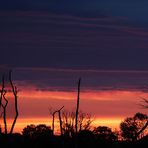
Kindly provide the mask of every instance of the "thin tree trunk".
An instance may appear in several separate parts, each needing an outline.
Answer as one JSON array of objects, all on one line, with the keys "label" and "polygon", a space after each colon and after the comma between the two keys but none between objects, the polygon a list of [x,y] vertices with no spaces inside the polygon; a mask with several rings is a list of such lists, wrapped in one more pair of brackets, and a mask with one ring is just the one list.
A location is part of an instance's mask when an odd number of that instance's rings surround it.
[{"label": "thin tree trunk", "polygon": [[64,107],[64,106],[58,110],[59,119],[60,125],[60,127],[61,137],[63,134],[62,121],[61,115],[61,111]]},{"label": "thin tree trunk", "polygon": [[18,118],[19,113],[18,112],[18,103],[17,98],[18,100],[17,95],[17,89],[13,84],[11,76],[12,71],[9,71],[9,78],[10,84],[12,88],[13,96],[14,94],[14,98],[15,104],[14,102],[15,106],[15,116],[10,130],[10,134],[14,133],[13,132],[14,127],[16,123],[17,118]]},{"label": "thin tree trunk", "polygon": [[52,124],[53,136],[54,134],[54,114],[52,115],[53,117]]},{"label": "thin tree trunk", "polygon": [[52,122],[52,126],[53,134],[54,136],[54,127],[55,117],[55,113],[58,111],[56,111],[52,113],[53,118]]},{"label": "thin tree trunk", "polygon": [[80,90],[81,78],[79,78],[78,84],[78,88],[77,101],[76,112],[76,116],[75,123],[76,135],[78,132],[78,118],[79,110],[80,96]]},{"label": "thin tree trunk", "polygon": [[62,124],[61,114],[59,110],[58,114],[59,116],[60,128],[61,135],[63,135]]},{"label": "thin tree trunk", "polygon": [[4,89],[4,74],[2,77],[2,85],[0,98],[0,110],[2,106],[2,101]]},{"label": "thin tree trunk", "polygon": [[5,93],[4,92],[3,97],[6,103],[5,104],[3,107],[4,109],[3,116],[4,120],[5,134],[7,134],[7,125],[6,114],[7,110],[5,109],[7,109],[8,101],[5,97]]},{"label": "thin tree trunk", "polygon": [[[2,81],[2,87],[1,92],[0,103],[2,104],[0,104],[3,109],[3,113],[1,114],[3,114],[3,118],[4,124],[5,134],[7,134],[7,125],[6,114],[7,110],[5,109],[7,109],[8,101],[5,97],[6,92],[5,89],[5,81],[4,83],[5,79],[4,81],[4,76],[3,74]],[[4,98],[5,104],[2,103],[2,101]]]},{"label": "thin tree trunk", "polygon": [[54,111],[52,114],[53,117],[52,124],[53,136],[54,134],[54,124],[55,118],[55,114],[58,113],[59,120],[60,124],[60,128],[61,136],[63,134],[62,125],[61,111],[64,107],[65,106],[62,107],[58,110]]}]

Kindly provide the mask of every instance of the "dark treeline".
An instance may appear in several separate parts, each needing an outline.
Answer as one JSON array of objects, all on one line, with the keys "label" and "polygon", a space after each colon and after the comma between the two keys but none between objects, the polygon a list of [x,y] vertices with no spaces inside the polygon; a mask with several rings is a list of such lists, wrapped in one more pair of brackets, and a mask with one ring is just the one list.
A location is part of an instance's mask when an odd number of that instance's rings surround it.
[{"label": "dark treeline", "polygon": [[[54,148],[75,148],[90,147],[95,148],[102,147],[125,148],[140,147],[144,148],[148,147],[148,115],[141,113],[136,113],[134,116],[125,118],[120,124],[120,131],[112,131],[112,129],[106,126],[91,127],[91,124],[93,121],[90,115],[79,111],[80,105],[80,92],[81,78],[79,79],[78,84],[76,104],[76,108],[74,111],[70,112],[63,110],[64,106],[58,109],[50,109],[50,113],[52,116],[52,128],[48,126],[43,124],[37,125],[29,125],[24,128],[21,134],[19,133],[12,133],[19,114],[17,103],[18,98],[17,95],[17,87],[13,83],[11,77],[11,70],[9,73],[9,82],[12,90],[11,91],[13,96],[15,109],[15,114],[14,119],[9,133],[7,127],[7,106],[9,102],[6,96],[7,91],[5,87],[5,76],[2,77],[2,84],[0,102],[1,116],[3,120],[4,124],[4,129],[0,129],[0,147],[4,148],[9,147],[19,147],[24,148],[28,147],[41,148],[47,147]],[[56,136],[54,129],[55,116],[57,113],[59,121],[60,134]],[[144,102],[143,107],[147,108],[148,101],[147,99],[143,99]]]},{"label": "dark treeline", "polygon": [[1,129],[0,132],[0,147],[24,147],[24,148],[28,147],[45,148],[43,147],[60,148],[70,148],[93,147],[111,147],[120,148],[125,147],[129,148],[134,147],[139,147],[141,146],[143,148],[148,146],[147,124],[148,120],[148,116],[145,114],[140,113],[136,113],[133,117],[128,117],[124,119],[125,120],[120,123],[120,130],[118,131],[112,131],[112,129],[106,126],[102,126],[94,127],[91,126],[92,121],[90,116],[81,112],[78,119],[77,133],[76,133],[74,121],[75,114],[72,112],[68,112],[65,111],[61,112],[62,123],[62,127],[61,126],[59,121],[60,134],[56,135],[51,127],[44,124],[36,125],[30,124],[32,125],[27,125],[23,130],[21,134],[19,133],[9,134],[3,133]]},{"label": "dark treeline", "polygon": [[30,125],[30,130],[28,131],[23,131],[23,134],[16,134],[18,133],[12,134],[0,134],[0,147],[3,148],[11,147],[26,148],[47,148],[45,147],[54,148],[80,148],[84,147],[97,148],[102,147],[121,148],[131,148],[136,147],[147,148],[148,144],[148,136],[146,136],[139,140],[133,141],[122,140],[118,140],[114,134],[110,133],[110,129],[105,129],[109,131],[105,133],[96,133],[89,130],[83,130],[77,133],[77,135],[70,137],[66,135],[59,136],[55,135],[53,135],[52,130],[45,125],[41,125],[33,126],[35,125]]}]

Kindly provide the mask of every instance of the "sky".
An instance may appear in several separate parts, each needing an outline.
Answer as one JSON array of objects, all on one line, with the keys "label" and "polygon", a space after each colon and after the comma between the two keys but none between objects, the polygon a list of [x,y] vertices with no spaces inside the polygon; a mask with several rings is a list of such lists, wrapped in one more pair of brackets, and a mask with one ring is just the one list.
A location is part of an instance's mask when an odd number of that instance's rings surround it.
[{"label": "sky", "polygon": [[[72,110],[75,108],[77,92],[77,81],[80,76],[82,79],[81,102],[80,107],[84,112],[88,112],[97,117],[109,121],[110,118],[116,122],[116,118],[120,120],[137,112],[147,112],[139,107],[141,97],[147,97],[148,79],[148,17],[147,18],[148,11],[147,7],[148,1],[131,0],[131,1],[126,0],[122,1],[114,0],[111,1],[107,0],[74,0],[27,0],[23,1],[17,0],[1,0],[0,5],[0,75],[7,74],[9,69],[13,69],[13,78],[15,83],[19,90],[19,101],[20,119],[29,120],[34,119],[34,123],[40,118],[47,119],[49,116],[48,107],[58,108],[64,105],[65,109]],[[13,101],[9,101],[9,114],[10,118],[13,114]]]}]

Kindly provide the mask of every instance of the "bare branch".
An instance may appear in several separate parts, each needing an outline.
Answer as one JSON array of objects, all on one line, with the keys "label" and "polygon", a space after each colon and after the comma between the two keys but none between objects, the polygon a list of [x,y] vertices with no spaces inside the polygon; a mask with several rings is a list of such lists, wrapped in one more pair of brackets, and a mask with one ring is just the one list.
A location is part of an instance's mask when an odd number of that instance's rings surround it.
[{"label": "bare branch", "polygon": [[3,116],[5,129],[5,134],[7,134],[7,126],[6,115],[7,111],[6,108],[7,110],[8,101],[5,97],[6,91],[3,93],[3,97],[6,103],[5,104],[3,107]]},{"label": "bare branch", "polygon": [[[7,110],[8,101],[5,97],[6,93],[5,86],[5,78],[3,74],[2,79],[2,84],[1,95],[0,102],[1,104],[0,105],[3,109],[3,112],[1,114],[1,118],[3,116],[4,125],[5,129],[5,134],[7,134],[7,127],[6,114],[6,110],[7,112],[6,108]],[[4,99],[5,103],[4,105],[2,101],[3,101]]]},{"label": "bare branch", "polygon": [[2,100],[4,89],[4,74],[2,77],[2,85],[0,98],[0,110],[2,105]]},{"label": "bare branch", "polygon": [[138,133],[137,133],[135,137],[137,138],[148,126],[148,119],[147,122],[145,124]]},{"label": "bare branch", "polygon": [[16,85],[15,87],[12,81],[12,78],[11,77],[12,71],[9,71],[9,81],[12,88],[13,96],[14,94],[15,108],[15,116],[13,121],[12,126],[10,130],[10,134],[14,133],[13,132],[14,127],[19,114],[18,113],[18,103],[17,98],[18,100],[17,94],[17,90]]},{"label": "bare branch", "polygon": [[140,97],[142,100],[142,104],[139,105],[143,108],[148,108],[148,99],[141,97]]},{"label": "bare branch", "polygon": [[[53,119],[52,120],[52,125],[53,135],[54,133],[54,124],[55,118],[55,114],[58,113],[60,125],[61,136],[63,134],[62,129],[62,122],[61,115],[61,111],[64,107],[63,105],[59,110],[55,110],[52,114]],[[49,111],[50,111],[50,110],[49,109]]]}]

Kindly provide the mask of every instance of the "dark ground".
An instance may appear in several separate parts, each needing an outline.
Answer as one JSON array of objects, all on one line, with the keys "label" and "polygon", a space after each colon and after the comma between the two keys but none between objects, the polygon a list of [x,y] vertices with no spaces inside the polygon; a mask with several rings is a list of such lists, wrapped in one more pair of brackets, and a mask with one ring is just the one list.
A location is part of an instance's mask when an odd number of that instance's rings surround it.
[{"label": "dark ground", "polygon": [[141,148],[148,148],[148,136],[138,141],[133,142],[123,141],[112,141],[102,140],[96,139],[92,137],[85,137],[87,136],[82,137],[78,136],[74,138],[72,138],[64,136],[63,137],[59,136],[50,136],[44,135],[36,137],[31,138],[25,137],[24,136],[20,134],[16,134],[8,135],[1,134],[0,137],[0,148],[41,148],[81,148],[85,147],[96,148],[136,148],[134,147]]}]

